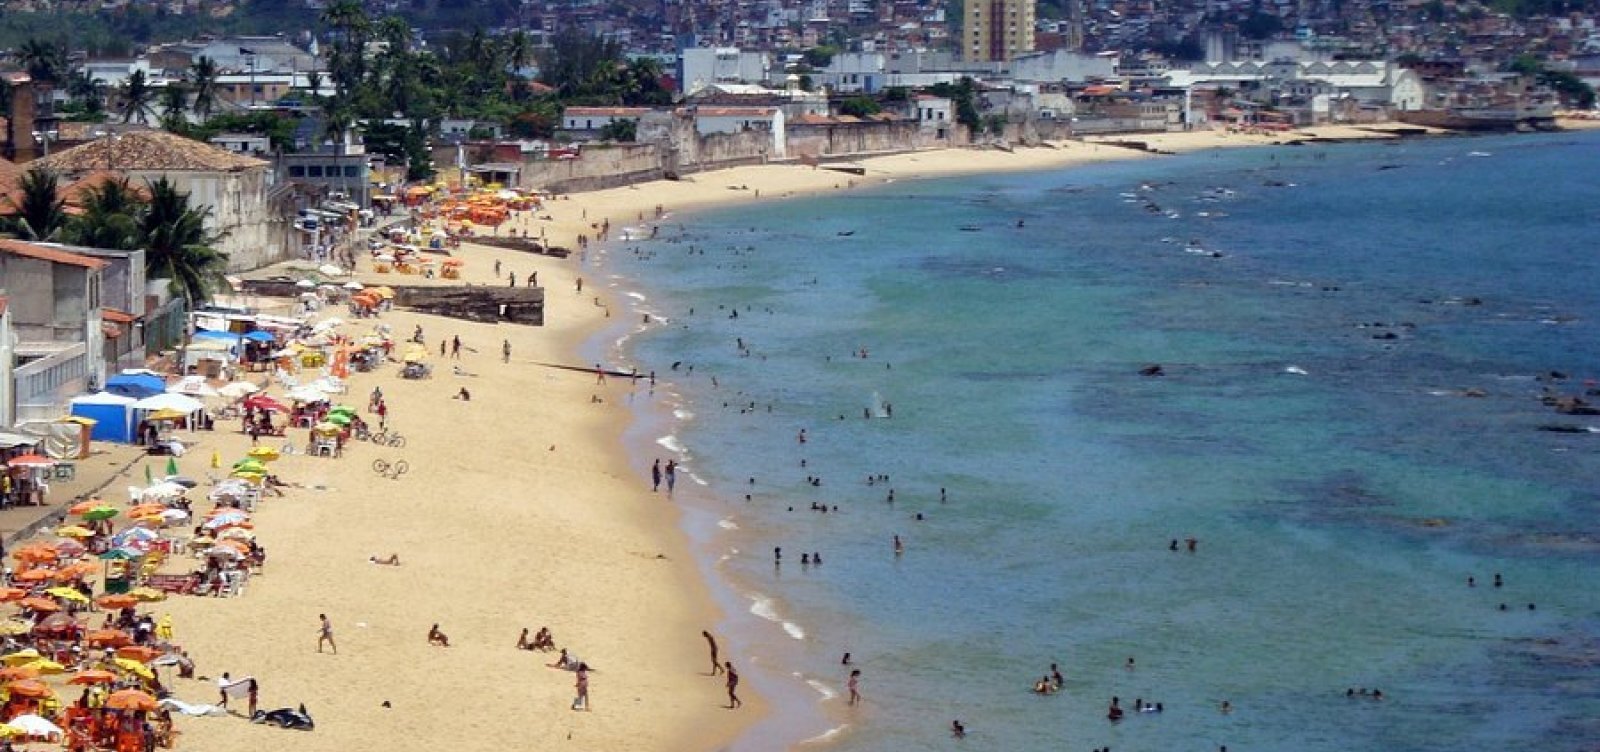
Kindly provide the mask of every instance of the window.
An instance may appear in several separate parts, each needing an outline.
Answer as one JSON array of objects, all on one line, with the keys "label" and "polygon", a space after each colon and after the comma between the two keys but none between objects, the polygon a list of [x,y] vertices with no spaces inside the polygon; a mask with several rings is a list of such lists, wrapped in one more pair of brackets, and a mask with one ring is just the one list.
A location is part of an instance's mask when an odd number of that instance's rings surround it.
[{"label": "window", "polygon": [[301,165],[290,165],[288,172],[290,178],[301,178],[305,177],[305,167]]},{"label": "window", "polygon": [[318,178],[323,177],[323,165],[309,165],[307,168],[307,177]]},{"label": "window", "polygon": [[345,165],[343,168],[343,176],[348,178],[359,177],[359,165]]}]

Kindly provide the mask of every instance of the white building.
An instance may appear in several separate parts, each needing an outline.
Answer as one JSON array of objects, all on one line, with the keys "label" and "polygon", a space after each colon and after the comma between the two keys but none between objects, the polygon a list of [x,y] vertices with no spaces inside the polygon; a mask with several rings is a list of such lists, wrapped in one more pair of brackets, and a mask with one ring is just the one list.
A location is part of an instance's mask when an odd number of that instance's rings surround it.
[{"label": "white building", "polygon": [[1020,56],[1011,61],[1012,78],[1018,82],[1041,83],[1081,82],[1113,79],[1117,74],[1117,53],[1086,54],[1060,50]]},{"label": "white building", "polygon": [[919,127],[925,136],[936,139],[948,139],[954,122],[953,101],[949,98],[923,94],[915,96],[913,102]]},{"label": "white building", "polygon": [[[1292,94],[1296,92],[1354,99],[1362,103],[1387,106],[1401,111],[1421,109],[1425,101],[1425,86],[1416,72],[1385,61],[1296,62],[1284,60],[1271,63],[1247,62],[1197,64],[1186,70],[1171,70],[1168,77],[1169,85],[1180,88],[1209,84],[1233,87],[1256,86],[1280,87],[1286,93]],[[1324,92],[1302,84],[1297,90],[1297,82],[1326,83],[1331,90]]]},{"label": "white building", "polygon": [[681,94],[692,94],[707,86],[720,83],[761,83],[773,81],[775,69],[770,54],[763,52],[748,52],[735,48],[687,48],[679,54],[678,80]]},{"label": "white building", "polygon": [[637,120],[652,112],[651,108],[641,107],[589,107],[575,106],[564,109],[562,119],[562,129],[568,131],[597,132],[616,122],[624,120]]},{"label": "white building", "polygon": [[765,106],[749,107],[696,107],[691,110],[698,134],[734,133],[755,130],[766,131],[771,134],[771,150],[767,156],[773,159],[780,159],[786,157],[786,140],[785,135],[786,119],[782,108]]}]

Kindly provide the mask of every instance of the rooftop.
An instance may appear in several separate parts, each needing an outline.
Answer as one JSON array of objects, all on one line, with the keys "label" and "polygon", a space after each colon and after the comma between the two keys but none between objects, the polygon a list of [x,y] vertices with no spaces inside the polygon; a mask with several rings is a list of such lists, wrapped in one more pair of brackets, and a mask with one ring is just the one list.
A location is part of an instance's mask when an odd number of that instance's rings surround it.
[{"label": "rooftop", "polygon": [[57,153],[32,163],[46,168],[71,173],[93,170],[143,171],[210,171],[225,172],[266,169],[271,165],[265,161],[239,155],[211,145],[161,131],[146,130],[109,135]]},{"label": "rooftop", "polygon": [[13,255],[98,270],[107,266],[108,262],[95,258],[27,242],[10,239],[0,239],[0,254]]}]

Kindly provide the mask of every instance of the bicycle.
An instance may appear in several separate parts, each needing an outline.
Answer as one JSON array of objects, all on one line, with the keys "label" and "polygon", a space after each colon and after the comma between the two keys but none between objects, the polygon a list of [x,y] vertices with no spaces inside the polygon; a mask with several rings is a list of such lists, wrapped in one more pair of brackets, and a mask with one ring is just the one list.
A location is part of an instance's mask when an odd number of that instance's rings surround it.
[{"label": "bicycle", "polygon": [[402,458],[391,463],[382,459],[377,459],[373,461],[372,468],[377,474],[392,480],[397,480],[409,471],[409,464]]},{"label": "bicycle", "polygon": [[406,443],[406,439],[398,433],[393,433],[386,431],[379,431],[368,435],[368,440],[375,444],[397,448],[403,448]]}]

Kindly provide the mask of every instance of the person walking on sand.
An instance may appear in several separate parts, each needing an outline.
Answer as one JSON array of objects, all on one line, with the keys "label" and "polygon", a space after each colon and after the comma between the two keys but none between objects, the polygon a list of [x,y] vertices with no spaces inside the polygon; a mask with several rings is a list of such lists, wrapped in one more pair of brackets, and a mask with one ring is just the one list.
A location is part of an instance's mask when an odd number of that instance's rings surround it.
[{"label": "person walking on sand", "polygon": [[664,478],[670,495],[674,492],[676,479],[677,469],[675,460],[669,460],[664,471]]},{"label": "person walking on sand", "polygon": [[459,356],[461,348],[461,342],[458,335],[452,337],[451,348],[451,359],[459,359]]},{"label": "person walking on sand", "polygon": [[655,459],[651,470],[652,484],[652,492],[658,492],[662,479],[662,470],[659,458]]},{"label": "person walking on sand", "polygon": [[228,701],[228,687],[231,683],[231,678],[229,672],[223,672],[217,681],[220,697],[218,707],[226,709]]},{"label": "person walking on sand", "polygon": [[320,614],[320,630],[318,644],[318,653],[323,652],[323,643],[325,642],[332,650],[333,654],[337,655],[337,648],[334,638],[332,625],[326,614]]},{"label": "person walking on sand", "polygon": [[859,692],[859,683],[861,671],[858,669],[852,671],[848,678],[847,685],[849,697],[848,702],[849,706],[855,706],[861,703],[861,696]]},{"label": "person walking on sand", "polygon": [[577,667],[575,684],[576,696],[571,707],[575,711],[581,709],[585,711],[591,710],[589,703],[588,685],[589,681],[587,664],[580,662]]},{"label": "person walking on sand", "polygon": [[605,385],[605,371],[600,363],[595,363],[596,383],[598,385]]},{"label": "person walking on sand", "polygon": [[711,676],[715,676],[721,674],[723,670],[722,666],[719,662],[719,652],[717,643],[712,634],[707,631],[703,630],[702,634],[708,643],[709,646],[712,669]]},{"label": "person walking on sand", "polygon": [[512,349],[511,345],[508,340],[503,340],[502,349],[502,357],[503,363],[509,363],[511,355]]},{"label": "person walking on sand", "polygon": [[730,661],[724,663],[726,675],[726,688],[729,700],[728,709],[735,709],[742,706],[742,702],[738,697],[736,693],[739,682],[739,675]]}]

